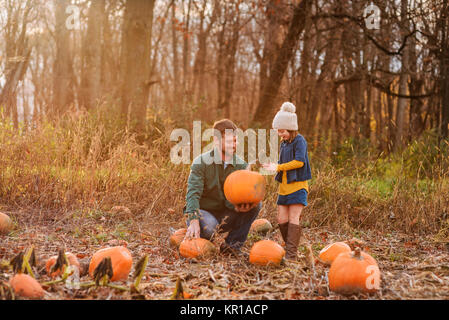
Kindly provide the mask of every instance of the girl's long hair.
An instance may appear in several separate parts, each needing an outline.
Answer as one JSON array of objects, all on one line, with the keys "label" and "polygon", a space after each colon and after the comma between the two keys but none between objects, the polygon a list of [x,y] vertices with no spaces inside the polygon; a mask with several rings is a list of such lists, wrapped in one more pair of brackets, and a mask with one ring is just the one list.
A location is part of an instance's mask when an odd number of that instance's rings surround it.
[{"label": "girl's long hair", "polygon": [[286,141],[289,143],[290,143],[295,139],[298,134],[298,131],[296,130],[286,130],[289,132],[290,136],[288,140]]}]

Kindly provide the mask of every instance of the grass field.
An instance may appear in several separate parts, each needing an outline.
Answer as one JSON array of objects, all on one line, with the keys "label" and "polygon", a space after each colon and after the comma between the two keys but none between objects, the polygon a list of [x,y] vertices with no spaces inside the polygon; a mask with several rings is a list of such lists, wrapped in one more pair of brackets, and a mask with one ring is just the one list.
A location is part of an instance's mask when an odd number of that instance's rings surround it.
[{"label": "grass field", "polygon": [[[145,144],[138,143],[132,133],[116,130],[116,119],[107,119],[101,111],[94,115],[68,118],[57,124],[46,123],[27,132],[16,132],[6,122],[0,123],[0,210],[12,217],[15,227],[11,234],[0,237],[0,260],[7,261],[33,244],[41,262],[63,248],[76,254],[86,264],[97,249],[109,245],[126,244],[136,261],[146,253],[150,258],[142,283],[141,299],[169,299],[174,289],[177,277],[181,279],[185,290],[198,299],[447,299],[449,290],[449,207],[448,146],[444,141],[438,145],[430,132],[421,140],[410,144],[403,152],[387,156],[380,155],[365,142],[348,141],[334,149],[324,142],[310,149],[313,179],[307,207],[301,220],[304,229],[299,262],[275,268],[257,267],[242,259],[224,257],[219,254],[206,261],[192,261],[179,257],[178,251],[168,246],[168,239],[173,230],[186,226],[182,211],[184,205],[189,166],[169,163],[171,123],[150,124]],[[330,242],[357,238],[377,260],[382,273],[381,290],[373,296],[360,295],[347,297],[330,292],[327,283],[328,268],[309,258],[308,246],[316,257],[320,249]],[[61,284],[44,287],[48,293],[45,299],[135,299],[129,292],[104,288],[72,290]],[[276,183],[271,176],[266,176],[267,191],[260,217],[269,219],[276,228]],[[255,241],[266,238],[282,242],[277,228],[264,236],[250,234],[243,251],[247,253]],[[39,263],[35,275],[43,282],[50,280]],[[12,273],[4,264],[0,273],[0,281],[6,282]],[[130,211],[112,211],[114,206],[126,206]]]}]

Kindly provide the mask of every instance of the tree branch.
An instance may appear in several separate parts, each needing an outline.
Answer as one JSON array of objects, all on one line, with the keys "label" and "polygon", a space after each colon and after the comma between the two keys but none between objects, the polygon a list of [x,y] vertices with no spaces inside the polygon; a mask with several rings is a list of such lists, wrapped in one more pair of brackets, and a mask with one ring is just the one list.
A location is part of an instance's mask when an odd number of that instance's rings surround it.
[{"label": "tree branch", "polygon": [[391,51],[379,43],[374,37],[369,34],[365,25],[364,24],[364,19],[361,17],[356,17],[346,14],[318,14],[320,15],[315,15],[311,18],[314,20],[322,18],[326,18],[347,19],[356,23],[363,31],[364,35],[380,50],[389,55],[401,55],[402,51],[405,47],[408,38],[418,31],[415,26],[412,31],[404,36],[402,43],[399,49],[395,51]]},{"label": "tree branch", "polygon": [[391,96],[408,99],[420,99],[429,97],[435,94],[435,85],[431,92],[426,93],[417,95],[408,95],[397,93],[392,91],[387,87],[381,83],[380,79],[372,75],[366,74],[365,76],[361,75],[354,75],[344,78],[337,79],[333,80],[334,85],[337,87],[345,83],[356,81],[361,81],[365,79],[369,80],[369,83],[374,87]]}]

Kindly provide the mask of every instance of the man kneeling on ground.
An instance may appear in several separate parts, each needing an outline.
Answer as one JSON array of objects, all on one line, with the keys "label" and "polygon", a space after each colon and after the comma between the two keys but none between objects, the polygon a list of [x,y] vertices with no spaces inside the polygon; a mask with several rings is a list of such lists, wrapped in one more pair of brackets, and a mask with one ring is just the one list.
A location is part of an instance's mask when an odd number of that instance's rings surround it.
[{"label": "man kneeling on ground", "polygon": [[242,247],[247,238],[252,223],[258,215],[261,209],[261,203],[245,204],[235,206],[225,199],[223,186],[227,176],[237,170],[249,169],[248,163],[235,154],[237,142],[235,131],[237,127],[233,122],[227,119],[223,119],[214,123],[214,147],[211,151],[203,153],[194,159],[188,180],[186,199],[186,205],[183,212],[187,215],[187,228],[186,238],[204,238],[210,240],[215,232],[229,232],[219,251],[239,256]]}]

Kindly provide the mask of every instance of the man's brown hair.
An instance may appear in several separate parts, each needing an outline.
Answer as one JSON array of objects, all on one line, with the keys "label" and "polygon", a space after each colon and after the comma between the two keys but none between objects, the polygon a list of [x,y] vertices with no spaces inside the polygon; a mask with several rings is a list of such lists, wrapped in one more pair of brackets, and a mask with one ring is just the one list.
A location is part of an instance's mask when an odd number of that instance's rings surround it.
[{"label": "man's brown hair", "polygon": [[237,128],[237,127],[231,120],[227,119],[221,119],[223,120],[216,121],[213,126],[213,130],[214,129],[218,130],[221,134],[221,136],[216,138],[220,138],[220,139],[225,135],[226,129],[236,130]]}]

